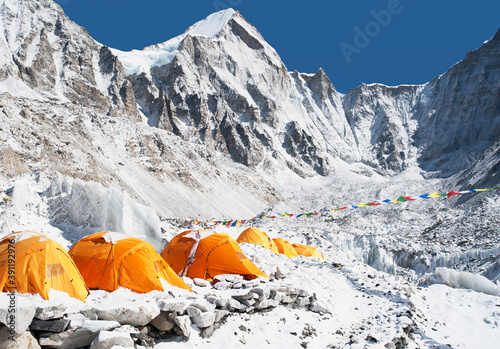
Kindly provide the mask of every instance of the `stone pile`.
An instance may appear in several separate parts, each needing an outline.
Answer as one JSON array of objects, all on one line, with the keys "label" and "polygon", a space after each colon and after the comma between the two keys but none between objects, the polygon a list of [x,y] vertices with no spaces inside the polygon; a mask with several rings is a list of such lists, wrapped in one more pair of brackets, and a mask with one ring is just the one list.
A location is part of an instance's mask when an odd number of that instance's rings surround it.
[{"label": "stone pile", "polygon": [[175,337],[186,341],[195,329],[204,338],[209,337],[218,329],[227,317],[235,313],[252,313],[266,311],[281,306],[326,314],[330,313],[326,306],[305,290],[271,281],[263,280],[246,281],[238,275],[225,275],[217,278],[212,283],[199,279],[186,279],[195,292],[188,297],[176,297],[170,292],[162,292],[153,297],[138,297],[138,300],[125,300],[118,302],[108,302],[104,299],[89,301],[82,309],[74,310],[63,304],[54,304],[49,302],[46,306],[38,308],[26,307],[16,309],[16,319],[15,326],[11,326],[7,309],[0,309],[0,349],[15,348],[36,348],[45,347],[65,349],[87,347],[94,349],[104,349],[119,346],[127,348],[154,348],[155,341]]}]

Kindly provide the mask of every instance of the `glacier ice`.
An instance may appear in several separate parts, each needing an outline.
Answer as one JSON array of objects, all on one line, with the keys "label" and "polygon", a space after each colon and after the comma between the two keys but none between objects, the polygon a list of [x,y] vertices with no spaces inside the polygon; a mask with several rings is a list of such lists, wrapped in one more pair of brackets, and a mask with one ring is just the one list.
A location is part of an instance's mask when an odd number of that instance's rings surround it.
[{"label": "glacier ice", "polygon": [[52,221],[57,224],[69,224],[75,226],[86,226],[95,227],[102,231],[114,231],[124,233],[151,243],[156,250],[160,250],[161,244],[160,221],[154,209],[140,204],[131,199],[128,195],[114,188],[106,188],[97,182],[84,182],[78,179],[60,176],[54,177],[46,194]]},{"label": "glacier ice", "polygon": [[445,284],[451,287],[456,288],[461,288],[470,289],[475,291],[493,295],[499,294],[499,288],[492,282],[485,277],[481,275],[475,274],[468,272],[458,271],[442,267],[438,267],[435,271],[436,276]]}]

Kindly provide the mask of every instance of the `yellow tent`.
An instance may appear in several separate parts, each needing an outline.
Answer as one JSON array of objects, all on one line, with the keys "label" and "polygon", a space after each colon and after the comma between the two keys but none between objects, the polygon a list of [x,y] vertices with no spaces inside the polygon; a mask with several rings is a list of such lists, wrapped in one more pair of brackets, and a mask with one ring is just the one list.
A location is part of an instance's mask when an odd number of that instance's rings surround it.
[{"label": "yellow tent", "polygon": [[237,243],[244,243],[244,242],[248,243],[261,245],[275,253],[279,253],[276,245],[272,239],[263,231],[261,229],[250,227],[252,228],[248,228],[241,233],[237,239]]},{"label": "yellow tent", "polygon": [[280,238],[273,239],[273,240],[277,247],[278,251],[280,254],[284,254],[288,257],[290,258],[299,256],[299,255],[292,245],[291,243],[284,239]]},{"label": "yellow tent", "polygon": [[328,261],[326,259],[315,247],[304,245],[294,243],[292,245],[299,255],[311,257],[317,257],[324,261]]},{"label": "yellow tent", "polygon": [[172,268],[177,273],[182,276],[187,276],[191,278],[199,278],[210,280],[218,275],[227,274],[239,274],[248,279],[253,279],[257,277],[268,277],[244,255],[236,241],[227,234],[201,230],[194,231],[186,231],[175,236],[169,243],[162,252],[161,255]]},{"label": "yellow tent", "polygon": [[63,247],[56,242],[39,233],[30,231],[23,231],[9,234],[0,241],[0,291],[5,292],[16,291],[22,293],[38,293],[45,299],[49,298],[50,289],[66,292],[71,297],[84,301],[89,293],[84,281],[73,261]]},{"label": "yellow tent", "polygon": [[122,233],[112,232],[101,232],[84,237],[71,248],[69,252],[89,288],[113,291],[122,286],[139,293],[145,293],[155,290],[164,291],[161,278],[170,284],[184,289],[191,290],[189,286],[171,269],[154,249],[151,244]]}]

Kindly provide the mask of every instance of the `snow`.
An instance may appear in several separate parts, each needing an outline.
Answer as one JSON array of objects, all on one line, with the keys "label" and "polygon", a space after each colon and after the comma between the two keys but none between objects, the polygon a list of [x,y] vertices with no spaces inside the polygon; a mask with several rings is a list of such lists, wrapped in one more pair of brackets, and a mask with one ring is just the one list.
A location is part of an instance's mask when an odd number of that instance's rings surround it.
[{"label": "snow", "polygon": [[206,36],[212,38],[216,36],[233,16],[236,12],[234,9],[230,8],[212,14],[203,20],[198,22],[189,28],[186,33],[193,36],[197,35],[202,36]]},{"label": "snow", "polygon": [[[232,73],[224,66],[213,68],[231,90],[249,100],[249,107],[258,108],[244,86],[250,77],[264,95],[290,102],[276,113],[284,114],[276,130],[261,124],[271,143],[282,144],[287,123],[294,121],[322,144],[321,151],[339,152],[342,156],[330,158],[334,169],[330,176],[319,176],[313,172],[299,176],[288,167],[294,161],[284,148],[281,161],[273,152],[253,170],[235,163],[222,154],[151,127],[146,122],[136,123],[119,116],[109,117],[79,106],[68,107],[60,101],[47,101],[19,80],[9,77],[0,83],[3,118],[0,126],[1,150],[9,146],[19,154],[20,162],[41,171],[12,177],[0,172],[1,195],[12,196],[12,201],[0,202],[0,232],[2,236],[13,231],[34,230],[56,240],[67,250],[82,237],[98,231],[114,231],[106,235],[115,241],[124,233],[151,242],[158,251],[175,235],[191,227],[187,219],[245,219],[256,215],[280,212],[299,213],[406,196],[416,197],[427,192],[444,192],[465,184],[458,178],[425,179],[426,173],[415,163],[398,175],[386,176],[370,167],[372,141],[378,134],[368,131],[379,123],[369,103],[357,109],[367,117],[355,121],[358,132],[354,137],[341,106],[344,95],[335,95],[324,104],[330,113],[322,113],[303,76],[290,73],[286,88],[275,91],[276,81],[269,81],[269,62],[263,63],[254,56],[264,54],[275,70],[283,66],[279,56],[262,40],[265,52],[248,49],[235,38],[224,43],[225,52],[242,64]],[[489,192],[479,194],[464,204],[457,203],[457,198],[424,200],[342,211],[310,218],[283,218],[264,220],[254,223],[272,238],[281,237],[289,241],[316,246],[331,263],[305,257],[287,258],[255,245],[242,244],[243,253],[268,275],[279,272],[286,276],[281,280],[256,280],[256,285],[279,285],[299,287],[317,298],[332,314],[321,314],[281,306],[269,312],[250,314],[232,314],[211,338],[202,338],[194,332],[186,344],[177,337],[158,344],[158,348],[204,346],[295,348],[306,344],[311,348],[339,347],[382,348],[404,337],[410,348],[453,346],[459,348],[496,347],[500,339],[500,320],[498,286],[500,276],[499,237],[500,195]],[[91,306],[154,309],[154,303],[173,294],[179,299],[203,301],[207,295],[229,296],[238,290],[191,284],[194,294],[174,287],[161,280],[166,291],[140,295],[123,288],[114,292],[92,291],[85,304],[52,289],[49,302],[36,295],[15,295],[19,304],[42,307],[61,303],[76,311]],[[115,50],[127,74],[150,73],[151,68],[167,64],[178,54],[178,46],[187,35],[210,37],[215,45],[223,40],[217,37],[231,17],[259,41],[260,35],[230,9],[207,17],[176,38],[140,51],[122,52]],[[382,94],[373,98],[390,107],[386,117],[397,124],[397,131],[414,130],[416,124],[406,104]],[[212,87],[192,72],[184,83],[187,90],[199,85],[210,93]],[[21,30],[6,30],[12,35],[18,32],[21,38],[32,29],[19,16],[12,25]],[[236,238],[248,225],[232,228],[207,226]],[[65,168],[49,162],[52,152],[60,152],[69,165]],[[430,98],[431,85],[411,87],[421,91],[419,104]],[[110,77],[98,75],[95,85],[104,92]],[[39,133],[42,147],[23,140],[34,132]],[[84,322],[80,326],[95,329],[114,324]],[[0,54],[6,59],[12,56],[3,39]],[[6,308],[9,301],[7,293],[0,293],[0,308]],[[31,120],[20,117],[21,110],[30,110],[34,116]],[[16,9],[19,1],[5,0],[6,7]],[[155,145],[167,154],[155,157]],[[56,51],[54,60],[61,66],[63,59]],[[223,280],[237,282],[240,277],[225,276]],[[96,178],[82,180],[82,173]],[[36,47],[30,47],[30,60]],[[367,86],[385,88],[379,84]],[[192,127],[186,122],[186,132]]]},{"label": "snow", "polygon": [[147,47],[142,50],[134,50],[127,52],[121,51],[117,49],[111,49],[113,53],[117,56],[124,66],[126,75],[130,75],[144,73],[149,74],[151,68],[166,65],[171,62],[176,55],[178,47],[187,35],[196,36],[204,36],[214,38],[223,28],[236,12],[232,9],[227,9],[215,13],[189,27],[186,32],[165,42],[155,45]]},{"label": "snow", "polygon": [[107,232],[103,237],[106,242],[109,243],[116,244],[118,241],[126,239],[130,237],[129,235],[117,232]]}]

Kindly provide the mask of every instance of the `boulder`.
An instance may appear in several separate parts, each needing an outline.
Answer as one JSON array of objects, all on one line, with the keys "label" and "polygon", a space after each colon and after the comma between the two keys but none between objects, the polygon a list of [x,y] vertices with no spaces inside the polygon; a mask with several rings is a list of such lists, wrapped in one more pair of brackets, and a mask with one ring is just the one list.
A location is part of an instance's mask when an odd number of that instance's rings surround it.
[{"label": "boulder", "polygon": [[193,317],[198,316],[203,312],[200,309],[192,306],[188,306],[186,309],[186,314],[192,318]]},{"label": "boulder", "polygon": [[71,321],[69,328],[74,330],[81,329],[86,329],[96,334],[104,330],[108,330],[106,331],[112,330],[121,326],[121,324],[116,321],[96,320],[90,320],[86,318],[83,314],[71,314],[67,316]]},{"label": "boulder", "polygon": [[33,307],[15,307],[15,313],[9,313],[8,309],[0,308],[0,323],[2,323],[17,334],[21,334],[25,332],[28,328],[32,321],[35,315],[36,311]]},{"label": "boulder", "polygon": [[39,344],[29,331],[19,334],[10,332],[12,331],[8,328],[3,326],[0,329],[0,349],[39,349],[41,348]]},{"label": "boulder", "polygon": [[98,318],[97,313],[95,309],[91,308],[91,309],[80,310],[80,313],[86,318],[90,320],[98,320]]},{"label": "boulder", "polygon": [[248,293],[238,294],[232,295],[232,298],[240,302],[246,301],[249,300],[253,300],[254,298],[254,294],[251,292],[246,292]]},{"label": "boulder", "polygon": [[185,337],[185,338],[189,338],[190,334],[191,327],[191,323],[192,323],[190,318],[187,314],[182,316],[175,316],[174,320],[176,324],[180,329]]},{"label": "boulder", "polygon": [[106,331],[101,331],[92,343],[90,349],[110,349],[114,347],[134,348],[134,341],[129,333],[124,332],[120,332],[112,331],[114,332]]},{"label": "boulder", "polygon": [[161,310],[160,314],[151,321],[150,324],[160,331],[171,331],[175,326],[175,313],[162,311]]},{"label": "boulder", "polygon": [[301,309],[307,308],[310,304],[310,302],[309,297],[298,297],[296,301],[295,302],[295,306]]},{"label": "boulder", "polygon": [[56,305],[50,305],[43,307],[38,307],[36,310],[35,316],[37,319],[44,320],[48,320],[62,318],[67,312],[67,306],[63,304],[58,304]]},{"label": "boulder", "polygon": [[186,301],[177,299],[163,299],[159,302],[158,306],[161,311],[170,312],[175,312],[178,314],[182,314],[185,310],[187,306],[187,305]]},{"label": "boulder", "polygon": [[215,318],[214,322],[221,322],[225,317],[229,315],[229,311],[225,310],[215,310]]},{"label": "boulder", "polygon": [[229,298],[228,309],[229,311],[234,312],[244,312],[246,309],[246,307],[238,301],[232,298],[230,300]]},{"label": "boulder", "polygon": [[190,306],[195,307],[199,309],[204,312],[214,312],[216,308],[216,306],[206,300],[196,300],[190,304]]},{"label": "boulder", "polygon": [[211,283],[206,280],[199,278],[194,278],[193,281],[194,285],[195,285],[199,287],[209,287]]},{"label": "boulder", "polygon": [[91,345],[91,344],[97,336],[97,333],[90,331],[91,330],[81,328],[76,330],[72,329],[59,333],[46,333],[40,334],[39,339],[39,344],[42,346],[47,346],[52,348],[65,349],[72,349],[85,347]]},{"label": "boulder", "polygon": [[72,320],[62,318],[58,319],[48,320],[40,320],[35,318],[30,325],[30,329],[35,331],[52,332],[57,333],[64,332],[68,327],[71,321]]},{"label": "boulder", "polygon": [[227,309],[229,304],[229,301],[226,299],[219,298],[214,296],[208,296],[206,301],[214,305],[216,308],[221,309]]},{"label": "boulder", "polygon": [[279,305],[279,301],[274,299],[265,299],[255,305],[255,309],[259,310],[263,310],[269,308],[274,308],[278,306]]},{"label": "boulder", "polygon": [[328,308],[323,302],[316,300],[314,301],[313,301],[309,308],[309,310],[316,313],[331,314],[331,312]]},{"label": "boulder", "polygon": [[134,326],[145,326],[153,319],[160,314],[160,310],[156,304],[148,303],[144,303],[136,305],[130,303],[123,306],[117,305],[115,307],[97,308],[95,309],[99,319],[104,320],[113,320],[118,322],[123,325],[127,324]]},{"label": "boulder", "polygon": [[221,281],[215,284],[214,284],[213,288],[217,290],[224,290],[231,289],[233,284],[230,282],[225,281]]},{"label": "boulder", "polygon": [[192,322],[199,328],[201,329],[206,328],[212,325],[215,321],[215,313],[211,312],[203,312],[199,314],[199,315],[191,317]]},{"label": "boulder", "polygon": [[260,299],[261,298],[269,298],[270,296],[270,289],[266,287],[262,287],[263,286],[259,287],[253,288],[250,290],[250,292],[258,295]]}]

